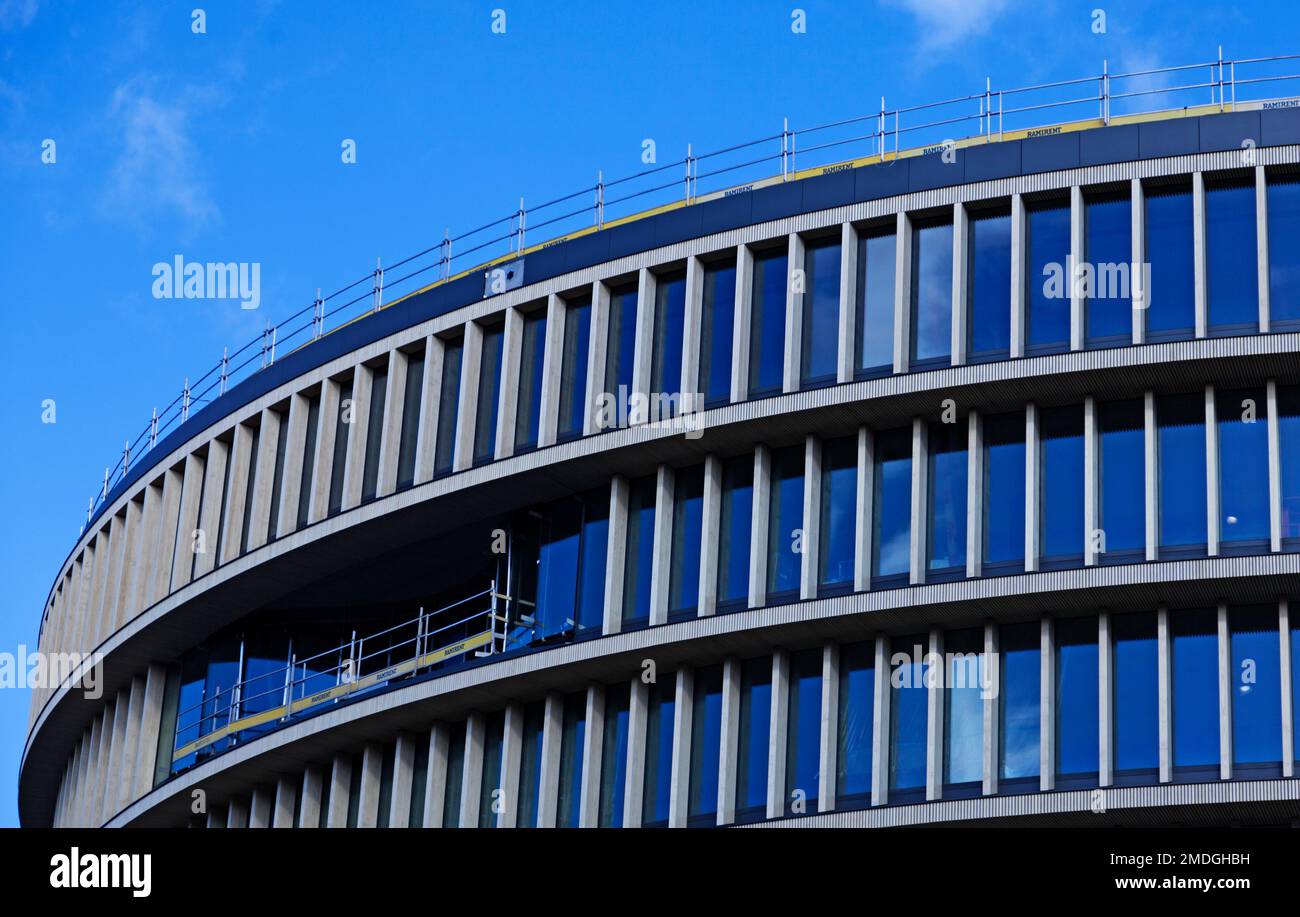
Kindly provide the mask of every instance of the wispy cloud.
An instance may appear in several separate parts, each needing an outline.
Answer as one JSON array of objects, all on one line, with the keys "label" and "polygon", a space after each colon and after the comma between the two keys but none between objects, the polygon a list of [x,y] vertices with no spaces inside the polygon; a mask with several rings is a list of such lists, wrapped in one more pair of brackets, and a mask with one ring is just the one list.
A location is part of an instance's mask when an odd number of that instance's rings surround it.
[{"label": "wispy cloud", "polygon": [[903,9],[915,17],[922,32],[921,45],[929,50],[949,47],[987,32],[997,18],[1008,6],[1007,0],[889,0],[892,4]]},{"label": "wispy cloud", "polygon": [[41,0],[0,0],[0,31],[10,31],[24,28],[33,21],[38,11]]}]

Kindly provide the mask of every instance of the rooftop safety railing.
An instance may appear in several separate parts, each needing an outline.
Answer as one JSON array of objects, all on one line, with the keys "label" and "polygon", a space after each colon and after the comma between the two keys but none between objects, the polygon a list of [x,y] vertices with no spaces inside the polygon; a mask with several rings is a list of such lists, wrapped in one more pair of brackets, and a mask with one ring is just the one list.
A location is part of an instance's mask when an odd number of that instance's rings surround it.
[{"label": "rooftop safety railing", "polygon": [[1110,125],[1113,118],[1177,111],[1226,111],[1280,97],[1267,94],[1300,79],[1300,54],[1232,60],[1223,58],[1221,47],[1216,59],[1193,64],[1111,73],[1105,61],[1100,73],[1075,79],[1010,88],[994,88],[990,80],[975,94],[891,109],[882,95],[879,111],[806,128],[791,128],[787,117],[779,132],[697,155],[689,144],[684,157],[608,181],[598,170],[595,183],[543,203],[528,205],[522,197],[515,211],[453,236],[448,229],[440,242],[365,274],[306,305],[233,351],[227,348],[218,362],[200,375],[186,379],[180,392],[161,410],[155,408],[146,427],[126,442],[114,466],[105,468],[101,485],[89,502],[84,531],[129,469],[171,429],[185,422],[193,410],[225,394],[232,385],[270,367],[282,353],[308,346],[336,329],[422,289],[525,255],[528,251],[637,218],[655,210],[689,205],[747,187],[790,180],[831,165],[883,162],[923,152],[936,145],[996,142],[1007,133],[1060,125]]}]

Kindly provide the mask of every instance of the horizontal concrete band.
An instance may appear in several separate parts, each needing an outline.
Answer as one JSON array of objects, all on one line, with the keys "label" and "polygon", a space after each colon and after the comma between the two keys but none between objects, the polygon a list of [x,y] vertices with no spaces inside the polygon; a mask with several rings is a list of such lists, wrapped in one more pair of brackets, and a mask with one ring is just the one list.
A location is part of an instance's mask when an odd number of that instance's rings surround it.
[{"label": "horizontal concrete band", "polygon": [[1300,554],[1224,557],[1128,566],[1098,567],[937,584],[806,601],[690,620],[567,645],[405,685],[327,711],[251,741],[163,783],[116,814],[108,825],[168,825],[183,822],[190,790],[201,785],[214,798],[243,791],[255,783],[275,782],[279,774],[294,772],[360,742],[398,734],[547,693],[636,677],[645,658],[653,659],[661,672],[679,666],[818,645],[826,640],[864,639],[871,634],[917,630],[918,626],[959,627],[993,619],[1006,621],[1104,608],[1114,611],[1149,609],[1162,602],[1177,608],[1203,604],[1269,602],[1300,589]]}]

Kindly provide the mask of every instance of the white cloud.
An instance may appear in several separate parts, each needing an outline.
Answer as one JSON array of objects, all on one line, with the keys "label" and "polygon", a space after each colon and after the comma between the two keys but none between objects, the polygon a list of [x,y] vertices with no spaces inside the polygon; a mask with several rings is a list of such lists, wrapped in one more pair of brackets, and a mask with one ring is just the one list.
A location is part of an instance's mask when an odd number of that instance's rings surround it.
[{"label": "white cloud", "polygon": [[0,0],[0,31],[9,31],[24,28],[32,22],[36,15],[40,4],[40,0]]},{"label": "white cloud", "polygon": [[902,8],[916,18],[923,32],[921,40],[922,45],[930,49],[947,47],[985,33],[1007,6],[1007,0],[889,0],[895,5]]}]

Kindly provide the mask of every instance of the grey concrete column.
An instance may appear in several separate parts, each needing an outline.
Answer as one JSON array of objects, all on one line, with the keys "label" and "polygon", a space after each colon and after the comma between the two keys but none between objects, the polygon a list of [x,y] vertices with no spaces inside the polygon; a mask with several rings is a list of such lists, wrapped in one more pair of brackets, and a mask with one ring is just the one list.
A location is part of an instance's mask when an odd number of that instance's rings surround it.
[{"label": "grey concrete column", "polygon": [[249,828],[267,828],[271,827],[273,796],[270,790],[265,787],[259,786],[253,790],[249,812]]},{"label": "grey concrete column", "polygon": [[834,811],[836,805],[838,762],[838,737],[840,666],[838,643],[829,641],[823,645],[821,709],[819,744],[818,812]]},{"label": "grey concrete column", "polygon": [[716,612],[718,571],[721,529],[722,463],[717,455],[711,453],[705,457],[701,522],[701,551],[698,614],[702,616],[712,615]]},{"label": "grey concrete column", "polygon": [[805,437],[805,459],[802,516],[802,551],[800,557],[800,597],[805,600],[816,598],[819,578],[821,545],[820,541],[822,452],[820,440],[812,434]]},{"label": "grey concrete column", "polygon": [[291,778],[282,776],[277,780],[274,798],[270,828],[294,828],[293,819],[298,789],[297,782]]},{"label": "grey concrete column", "polygon": [[539,783],[538,828],[556,827],[557,818],[559,775],[561,761],[564,697],[552,691],[545,700]]},{"label": "grey concrete column", "polygon": [[131,690],[129,686],[119,691],[116,698],[114,721],[114,731],[109,769],[109,779],[107,783],[103,807],[105,821],[114,815],[123,807],[120,801],[123,787],[130,783],[130,771],[124,766],[128,755],[126,745],[130,715]]},{"label": "grey concrete column", "polygon": [[596,280],[593,284],[589,329],[587,384],[583,425],[583,435],[590,435],[599,431],[596,415],[597,398],[605,389],[606,352],[609,326],[610,290],[606,284]]},{"label": "grey concrete column", "polygon": [[801,374],[802,327],[802,314],[806,298],[804,289],[807,282],[804,264],[805,242],[797,233],[791,233],[788,239],[786,299],[785,304],[785,330],[783,372],[783,392],[791,392],[799,390]]},{"label": "grey concrete column", "polygon": [[840,295],[839,304],[839,343],[837,357],[837,382],[844,383],[853,381],[855,373],[857,330],[857,288],[858,233],[854,225],[848,221],[841,225]]},{"label": "grey concrete column", "polygon": [[582,753],[582,770],[579,805],[579,827],[598,828],[600,811],[600,787],[602,766],[605,696],[604,685],[593,684],[588,686],[586,700],[586,715]]},{"label": "grey concrete column", "polygon": [[194,554],[194,577],[199,578],[215,568],[219,547],[220,516],[224,495],[223,491],[229,457],[229,445],[223,440],[214,438],[209,442],[198,522],[198,527],[203,533],[203,552]]},{"label": "grey concrete column", "polygon": [[649,624],[654,627],[668,622],[670,582],[671,577],[675,479],[674,471],[670,466],[660,465],[657,470],[656,487],[655,518],[652,553]]},{"label": "grey concrete column", "polygon": [[788,738],[788,710],[790,659],[788,651],[779,648],[772,654],[772,680],[770,698],[770,725],[768,747],[767,818],[776,818],[784,815],[786,795],[786,754]]},{"label": "grey concrete column", "polygon": [[1039,564],[1039,508],[1040,504],[1039,455],[1040,444],[1038,431],[1039,425],[1038,408],[1035,403],[1031,402],[1026,405],[1025,469],[1026,479],[1025,516],[1025,572],[1037,572]]},{"label": "grey concrete column", "polygon": [[1026,210],[1022,194],[1012,194],[1011,246],[1011,281],[1010,300],[1011,306],[1010,357],[1014,359],[1025,356],[1027,324],[1026,282],[1027,278],[1027,231]]},{"label": "grey concrete column", "polygon": [[517,416],[524,317],[518,308],[507,308],[505,312],[501,365],[497,395],[497,420],[493,454],[496,461],[513,455]]},{"label": "grey concrete column", "polygon": [[1266,384],[1268,463],[1270,519],[1270,551],[1281,552],[1282,530],[1282,513],[1281,466],[1279,412],[1276,380],[1269,379]]},{"label": "grey concrete column", "polygon": [[872,431],[865,427],[860,427],[858,431],[855,530],[855,560],[854,589],[859,592],[868,591],[871,585],[873,538],[874,462],[874,439]]},{"label": "grey concrete column", "polygon": [[1040,790],[1047,791],[1054,789],[1056,760],[1055,727],[1056,697],[1055,682],[1056,667],[1054,626],[1051,618],[1044,617],[1040,623]]},{"label": "grey concrete column", "polygon": [[302,796],[297,827],[302,828],[317,828],[320,823],[324,775],[318,767],[308,767],[304,772]]},{"label": "grey concrete column", "polygon": [[[376,484],[376,497],[383,497],[396,491],[401,447],[401,438],[406,406],[405,397],[409,359],[406,353],[398,349],[391,349],[388,355],[388,369],[384,397],[384,406],[381,431],[370,431],[370,435],[380,435],[380,446]],[[286,453],[286,476],[290,462]]]},{"label": "grey concrete column", "polygon": [[603,634],[608,635],[621,632],[623,597],[623,585],[625,570],[629,483],[623,475],[616,475],[611,479],[606,572],[603,607]]},{"label": "grey concrete column", "polygon": [[538,448],[554,445],[557,439],[560,387],[564,372],[564,346],[567,309],[564,301],[557,293],[548,295],[541,389],[539,396],[539,425]]},{"label": "grey concrete column", "polygon": [[[927,749],[926,800],[936,800],[942,797],[944,762],[944,686],[948,677],[943,656],[943,635],[941,630],[931,627],[929,634],[929,677],[927,681]],[[937,663],[939,674],[936,678],[934,667]]]},{"label": "grey concrete column", "polygon": [[1132,319],[1132,343],[1137,346],[1146,342],[1146,314],[1150,301],[1150,293],[1145,267],[1147,261],[1145,239],[1145,196],[1141,179],[1135,178],[1130,181],[1131,229],[1131,257],[1130,272]]},{"label": "grey concrete column", "polygon": [[[131,562],[134,555],[126,553],[130,534],[127,527],[126,506],[123,511],[114,515],[111,520],[111,533],[110,538],[111,558],[108,576],[105,583],[105,591],[101,613],[102,629],[101,639],[113,633],[117,628],[119,609],[119,598],[123,583],[126,578],[125,566]],[[205,550],[212,551],[211,547],[205,545]]]},{"label": "grey concrete column", "polygon": [[639,676],[630,681],[627,751],[623,805],[623,827],[641,827],[643,815],[649,689],[647,683]]},{"label": "grey concrete column", "polygon": [[279,413],[268,408],[262,411],[249,520],[250,530],[247,537],[247,547],[250,552],[266,544],[274,522],[270,517],[270,510],[275,481],[276,461],[279,437],[281,433],[281,419]]},{"label": "grey concrete column", "polygon": [[[71,631],[71,641],[73,650],[77,652],[88,652],[91,648],[88,644],[88,623],[91,616],[91,608],[95,592],[94,585],[96,558],[96,546],[94,541],[90,541],[86,545],[82,553],[78,578],[77,605]],[[165,568],[160,558],[155,557],[155,577],[160,576],[165,580],[170,569],[170,562]]]},{"label": "grey concrete column", "polygon": [[425,777],[425,791],[422,824],[423,828],[440,828],[443,824],[445,815],[446,788],[448,775],[450,736],[448,727],[441,723],[434,723],[430,729],[428,766]]},{"label": "grey concrete column", "polygon": [[524,710],[523,704],[513,702],[506,707],[504,718],[500,783],[502,806],[497,818],[497,827],[508,828],[517,827],[518,804],[520,792]]},{"label": "grey concrete column", "polygon": [[[153,554],[157,549],[162,513],[162,489],[157,481],[146,484],[142,489],[141,510],[141,526],[139,544],[140,555],[132,566],[132,581],[129,604],[133,616],[151,603],[153,587]],[[73,576],[65,593],[65,625],[63,631],[63,646],[68,647],[73,632],[71,626],[75,619],[79,577]]]},{"label": "grey concrete column", "polygon": [[134,799],[142,796],[153,787],[158,755],[158,747],[166,681],[166,668],[157,664],[151,664],[147,670],[141,716],[138,734],[138,747],[135,770],[135,781]]},{"label": "grey concrete column", "polygon": [[738,772],[741,663],[736,657],[729,657],[724,660],[723,671],[720,724],[721,731],[719,760],[717,825],[726,825],[734,822]]},{"label": "grey concrete column", "polygon": [[972,578],[982,576],[984,525],[984,486],[985,464],[983,430],[983,417],[973,408],[968,415],[967,448],[968,463],[967,475],[966,540],[966,576]]},{"label": "grey concrete column", "polygon": [[1000,726],[999,707],[1001,675],[999,637],[997,625],[990,621],[984,624],[984,646],[985,688],[982,692],[983,738],[983,780],[982,791],[985,796],[998,794],[1000,771],[1000,738],[999,734]]},{"label": "grey concrete column", "polygon": [[[655,312],[657,305],[657,277],[647,268],[641,268],[638,272],[638,301],[634,347],[632,394],[647,397],[650,389],[652,362],[655,344],[654,338]],[[629,423],[643,422],[647,419],[648,401],[646,410],[629,410]]]},{"label": "grey concrete column", "polygon": [[749,364],[749,352],[751,332],[751,306],[754,258],[752,250],[745,244],[737,246],[737,260],[733,328],[731,399],[733,403],[746,400],[748,396]]},{"label": "grey concrete column", "polygon": [[409,826],[414,767],[416,755],[416,737],[408,733],[399,733],[395,744],[392,786],[387,826],[391,828],[405,828]]},{"label": "grey concrete column", "polygon": [[139,738],[145,698],[145,678],[136,675],[131,681],[128,696],[127,713],[124,721],[123,744],[123,753],[121,761],[121,775],[116,788],[117,797],[113,806],[115,812],[125,808],[135,797],[135,778],[138,760],[147,760],[147,756],[139,753]]},{"label": "grey concrete column", "polygon": [[1096,399],[1089,394],[1084,401],[1084,564],[1090,567],[1099,563],[1105,550],[1105,534],[1102,528],[1100,497],[1100,437]]},{"label": "grey concrete column", "polygon": [[1283,598],[1279,603],[1280,663],[1279,669],[1281,694],[1282,746],[1283,778],[1294,777],[1295,742],[1294,727],[1294,715],[1292,694],[1293,676],[1293,660],[1291,650],[1289,615],[1289,601]]},{"label": "grey concrete column", "polygon": [[[177,524],[180,513],[181,493],[183,477],[180,467],[173,467],[164,471],[156,545],[151,561],[151,586],[146,605],[151,605],[168,594],[176,544]],[[83,584],[89,581],[91,570],[83,565]],[[86,555],[89,561],[93,556],[88,548]],[[87,595],[83,588],[82,597],[83,604]]]},{"label": "grey concrete column", "polygon": [[169,590],[173,591],[187,584],[191,580],[195,556],[194,547],[194,532],[198,526],[200,505],[205,467],[205,459],[192,452],[185,458],[182,488],[180,496],[178,528],[176,532],[171,579]]},{"label": "grey concrete column", "polygon": [[1208,303],[1206,237],[1206,198],[1203,172],[1197,171],[1193,173],[1194,278],[1195,288],[1195,337],[1200,338],[1207,336],[1208,326]]},{"label": "grey concrete column", "polygon": [[486,718],[483,713],[475,711],[467,718],[461,790],[459,825],[464,829],[478,826],[480,811],[480,792],[483,778],[484,760],[484,749],[486,733]]},{"label": "grey concrete column", "polygon": [[[98,644],[102,625],[102,613],[105,582],[111,564],[110,519],[97,533],[94,542],[95,560],[82,631],[82,645],[88,649]],[[187,550],[185,557],[193,557]]]},{"label": "grey concrete column", "polygon": [[416,460],[413,483],[417,485],[431,480],[434,473],[441,401],[441,390],[445,346],[441,339],[434,335],[428,335],[425,339],[423,375],[421,386],[421,396],[416,449]]},{"label": "grey concrete column", "polygon": [[1169,783],[1172,779],[1173,729],[1172,708],[1172,649],[1167,607],[1161,606],[1157,610],[1158,695],[1159,761],[1159,778],[1161,783]]},{"label": "grey concrete column", "polygon": [[220,563],[224,564],[240,556],[248,481],[252,466],[252,429],[240,422],[234,428],[228,455],[229,467],[225,483],[226,489],[218,549]]},{"label": "grey concrete column", "polygon": [[911,289],[913,281],[911,274],[912,228],[909,215],[901,211],[896,218],[895,275],[893,371],[897,373],[908,372],[910,360],[911,325]]},{"label": "grey concrete column", "polygon": [[1099,776],[1099,785],[1104,787],[1112,785],[1114,776],[1113,731],[1114,727],[1113,694],[1111,688],[1113,673],[1113,649],[1110,614],[1102,610],[1098,616],[1098,642]]},{"label": "grey concrete column", "polygon": [[100,719],[99,749],[97,759],[97,768],[91,802],[91,820],[93,825],[98,826],[105,822],[105,803],[112,764],[112,742],[115,730],[115,718],[116,706],[115,701],[109,701],[104,704]]},{"label": "grey concrete column", "polygon": [[967,361],[967,349],[969,322],[968,281],[969,266],[968,260],[969,217],[963,202],[954,202],[953,207],[953,255],[951,315],[951,361],[953,365],[964,365]]},{"label": "grey concrete column", "polygon": [[365,745],[362,756],[357,825],[361,828],[376,828],[378,823],[380,789],[382,778],[383,748],[378,743],[370,742]]},{"label": "grey concrete column", "polygon": [[887,804],[889,791],[889,753],[888,740],[890,721],[890,654],[888,640],[884,635],[877,635],[875,639],[872,746],[872,781],[871,804],[875,806]]},{"label": "grey concrete column", "polygon": [[[325,379],[322,383],[318,415],[318,426],[313,464],[311,499],[309,507],[309,524],[328,517],[330,484],[333,471],[333,458],[338,419],[341,408],[341,383],[335,379]],[[238,539],[236,539],[236,552],[238,549]]]},{"label": "grey concrete column", "polygon": [[1259,323],[1260,333],[1268,333],[1271,329],[1271,316],[1269,264],[1268,200],[1265,168],[1260,164],[1254,167],[1256,214],[1257,268]]},{"label": "grey concrete column", "polygon": [[1204,391],[1205,419],[1207,510],[1207,552],[1209,556],[1218,556],[1220,547],[1220,524],[1219,457],[1216,409],[1213,384],[1207,384]]},{"label": "grey concrete column", "polygon": [[453,471],[462,471],[472,466],[475,430],[484,330],[477,322],[470,321],[465,324],[463,343],[453,463]]},{"label": "grey concrete column", "polygon": [[1217,609],[1219,711],[1220,779],[1227,780],[1232,778],[1233,750],[1232,740],[1233,714],[1233,677],[1231,651],[1231,637],[1229,629],[1228,606],[1221,602]]},{"label": "grey concrete column", "polygon": [[754,454],[754,467],[752,487],[752,512],[750,556],[749,607],[761,607],[766,601],[767,565],[767,547],[770,505],[771,451],[766,445],[757,443]]},{"label": "grey concrete column", "polygon": [[351,787],[351,776],[353,765],[352,754],[340,753],[334,756],[330,776],[330,788],[325,827],[330,828],[342,828],[347,826]]},{"label": "grey concrete column", "polygon": [[93,775],[93,758],[98,736],[98,720],[96,719],[84,730],[79,745],[81,753],[73,805],[72,827],[91,827],[87,812],[87,801],[89,794],[89,785]]},{"label": "grey concrete column", "polygon": [[1148,390],[1144,394],[1144,501],[1146,561],[1155,561],[1158,557],[1159,528],[1158,501],[1158,432],[1156,427],[1155,404],[1154,392]]},{"label": "grey concrete column", "polygon": [[687,666],[683,666],[676,671],[669,811],[669,828],[686,827],[689,811],[690,764],[693,711],[693,671]]},{"label": "grey concrete column", "polygon": [[[368,426],[372,398],[383,397],[384,392],[373,392],[374,369],[364,364],[358,364],[353,372],[351,421],[349,425],[342,493],[342,510],[348,510],[361,504],[367,443],[370,435],[378,435],[379,431],[371,431]],[[270,412],[264,412],[262,442],[259,446],[259,469],[257,479],[257,490],[261,491],[263,482],[262,467],[262,456],[269,451],[273,462],[275,449],[265,449],[266,435],[266,415]],[[250,550],[253,545],[250,537]]]},{"label": "grey concrete column", "polygon": [[928,527],[928,487],[929,474],[928,451],[928,427],[921,418],[914,418],[912,425],[912,457],[911,502],[912,524],[910,528],[910,584],[924,584],[926,579]]},{"label": "grey concrete column", "polygon": [[695,410],[703,410],[703,389],[699,377],[700,353],[702,338],[703,282],[704,268],[700,258],[692,256],[688,258],[686,264],[682,362],[679,388],[684,402],[687,395],[699,395],[699,399],[693,399]]},{"label": "grey concrete column", "polygon": [[231,829],[246,828],[250,827],[249,816],[249,804],[247,799],[243,797],[234,797],[229,800],[227,811],[227,818],[226,827]]},{"label": "grey concrete column", "polygon": [[306,396],[299,392],[290,397],[286,428],[280,432],[286,439],[285,457],[281,485],[278,517],[273,523],[276,537],[282,537],[296,530],[300,503],[310,404]]},{"label": "grey concrete column", "polygon": [[1071,263],[1069,272],[1070,296],[1070,350],[1083,350],[1085,338],[1085,320],[1086,300],[1081,282],[1083,267],[1087,259],[1085,232],[1085,218],[1083,192],[1081,186],[1073,185],[1070,192],[1071,240]]}]

